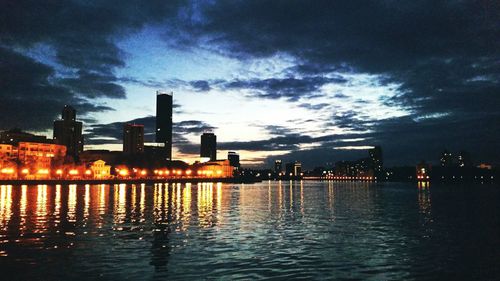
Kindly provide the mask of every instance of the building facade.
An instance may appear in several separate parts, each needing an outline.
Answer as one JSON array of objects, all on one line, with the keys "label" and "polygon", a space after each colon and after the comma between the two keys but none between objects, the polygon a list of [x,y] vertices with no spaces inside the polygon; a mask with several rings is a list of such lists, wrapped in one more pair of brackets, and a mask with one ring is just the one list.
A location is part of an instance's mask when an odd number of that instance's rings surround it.
[{"label": "building facade", "polygon": [[166,160],[172,160],[172,123],[173,101],[173,93],[166,93],[158,91],[157,90],[156,112],[156,142],[165,144],[164,148]]},{"label": "building facade", "polygon": [[233,151],[229,151],[228,154],[228,158],[229,162],[232,167],[239,168],[240,166],[240,158],[239,154]]},{"label": "building facade", "polygon": [[281,174],[283,170],[282,167],[282,160],[275,160],[274,167],[274,171],[277,175]]},{"label": "building facade", "polygon": [[221,178],[228,178],[233,177],[233,166],[230,165],[229,160],[220,160],[216,161],[211,161],[203,163],[199,163],[192,166],[196,171],[196,176],[200,177]]},{"label": "building facade", "polygon": [[301,176],[302,172],[302,170],[301,163],[297,161],[289,163],[286,164],[286,176],[295,176],[293,177]]},{"label": "building facade", "polygon": [[111,176],[111,167],[110,165],[106,165],[106,162],[102,160],[98,160],[93,163],[92,164],[90,168],[92,172],[94,180],[95,179],[109,179]]},{"label": "building facade", "polygon": [[125,124],[123,134],[123,152],[128,155],[133,155],[140,154],[144,152],[144,125],[129,124]]},{"label": "building facade", "polygon": [[63,164],[67,151],[66,146],[57,144],[42,143],[24,142],[20,142],[17,148],[17,158],[21,166],[28,168],[32,170],[45,169],[49,169],[53,166],[59,166]]},{"label": "building facade", "polygon": [[84,144],[82,132],[82,122],[76,121],[76,111],[72,106],[66,105],[62,111],[62,119],[54,121],[53,135],[54,143],[66,146],[68,155],[72,156],[75,161],[79,161],[79,156],[83,151],[83,146]]},{"label": "building facade", "polygon": [[213,133],[203,133],[201,137],[200,157],[203,158],[209,158],[211,162],[212,161],[216,161],[217,159],[217,144],[216,135]]}]

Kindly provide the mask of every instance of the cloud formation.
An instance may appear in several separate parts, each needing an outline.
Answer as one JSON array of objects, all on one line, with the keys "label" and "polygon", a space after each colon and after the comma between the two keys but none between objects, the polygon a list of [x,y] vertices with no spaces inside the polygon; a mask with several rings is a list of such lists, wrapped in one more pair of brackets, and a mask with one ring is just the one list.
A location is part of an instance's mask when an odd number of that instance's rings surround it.
[{"label": "cloud formation", "polygon": [[110,106],[98,101],[103,98],[118,99],[126,98],[125,89],[120,84],[114,72],[116,68],[125,66],[126,54],[115,45],[115,40],[124,34],[143,27],[147,23],[163,21],[166,17],[175,16],[182,1],[149,1],[145,3],[138,1],[128,1],[124,3],[116,1],[38,1],[22,0],[20,1],[3,1],[0,17],[0,68],[2,73],[0,97],[2,101],[2,117],[0,121],[0,129],[6,129],[14,126],[32,130],[43,130],[51,127],[53,119],[58,115],[64,104],[71,104],[82,114],[112,110]]},{"label": "cloud formation", "polygon": [[[237,92],[249,99],[281,101],[310,112],[321,113],[319,117],[300,116],[299,120],[285,129],[270,123],[268,132],[275,131],[268,140],[221,142],[221,148],[235,150],[288,151],[291,157],[302,157],[326,163],[339,152],[332,149],[339,141],[360,138],[359,145],[382,145],[390,163],[413,163],[421,158],[436,159],[439,152],[445,148],[467,149],[479,159],[497,163],[500,158],[498,122],[500,118],[500,3],[492,0],[478,1],[364,1],[352,0],[304,2],[299,0],[255,1],[101,1],[6,1],[0,11],[0,111],[0,129],[16,127],[33,130],[46,130],[65,104],[71,104],[91,122],[93,113],[113,110],[110,100],[127,98],[126,85],[131,83],[146,88],[162,88],[166,86],[199,94]],[[163,81],[141,77],[118,77],[116,70],[126,68],[131,50],[120,49],[116,43],[119,39],[153,27],[162,36],[164,48],[175,48],[195,55],[210,53],[237,61],[248,69],[224,77],[212,76],[182,80],[177,77],[165,77]],[[201,121],[186,121],[175,126],[176,137],[184,152],[196,151],[184,135],[197,134],[213,127]],[[108,125],[91,125],[89,132],[94,143],[120,139],[123,122],[96,121]],[[258,71],[251,67],[256,60],[263,64],[267,61],[280,67],[264,67]],[[323,134],[313,134],[296,125],[307,123]],[[150,127],[151,117],[134,119]],[[370,78],[359,85],[354,85],[365,76]],[[387,109],[397,110],[399,114],[389,114]],[[286,63],[276,60],[285,57]]]}]

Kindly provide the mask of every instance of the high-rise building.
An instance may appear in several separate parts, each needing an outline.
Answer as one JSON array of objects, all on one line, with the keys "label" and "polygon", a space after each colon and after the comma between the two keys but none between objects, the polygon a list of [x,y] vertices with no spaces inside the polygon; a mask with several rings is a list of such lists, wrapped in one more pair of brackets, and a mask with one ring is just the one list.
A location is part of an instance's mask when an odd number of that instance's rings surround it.
[{"label": "high-rise building", "polygon": [[142,153],[144,152],[144,125],[130,124],[125,124],[123,134],[123,151],[125,154],[132,155]]},{"label": "high-rise building", "polygon": [[157,91],[156,112],[156,142],[165,144],[164,148],[167,161],[168,160],[172,160],[172,123],[173,101],[173,92],[167,93]]},{"label": "high-rise building", "polygon": [[67,146],[67,154],[73,157],[77,162],[79,158],[79,154],[83,151],[83,147],[82,122],[76,121],[76,110],[72,107],[68,105],[65,105],[62,111],[62,120],[58,120],[54,121],[53,139],[55,143]]},{"label": "high-rise building", "polygon": [[383,167],[383,163],[382,150],[380,146],[375,146],[374,148],[369,150],[369,153],[371,165],[375,173],[379,173],[382,171]]},{"label": "high-rise building", "polygon": [[274,168],[274,172],[277,174],[280,174],[282,171],[282,160],[275,160]]},{"label": "high-rise building", "polygon": [[210,161],[216,161],[217,159],[217,146],[216,135],[213,133],[203,133],[201,137],[200,157],[203,158],[210,158]]},{"label": "high-rise building", "polygon": [[239,168],[240,166],[240,155],[233,151],[229,151],[228,154],[228,158],[229,162],[232,167]]}]

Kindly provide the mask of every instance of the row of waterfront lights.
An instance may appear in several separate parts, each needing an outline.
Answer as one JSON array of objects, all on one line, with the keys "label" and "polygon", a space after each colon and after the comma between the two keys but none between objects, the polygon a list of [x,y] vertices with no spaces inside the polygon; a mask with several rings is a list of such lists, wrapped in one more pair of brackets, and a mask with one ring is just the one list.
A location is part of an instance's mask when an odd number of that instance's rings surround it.
[{"label": "row of waterfront lights", "polygon": [[[81,175],[90,176],[94,174],[92,170],[86,169],[70,169],[65,170],[61,169],[53,170],[47,169],[47,168],[35,169],[34,174],[29,168],[24,168],[19,172],[25,176],[32,174],[45,175],[49,175],[53,173],[58,177],[62,177],[65,175],[72,177],[80,176]],[[155,169],[153,172],[154,175],[159,177],[166,176],[193,176],[193,171],[189,169],[185,170],[179,169],[174,169],[170,170],[166,169]],[[137,177],[139,176],[144,177],[148,175],[148,170],[144,169],[134,168],[130,170],[127,168],[115,168],[116,175],[124,177],[133,176]],[[216,175],[218,176],[222,175],[222,170],[218,170],[214,171],[210,170],[199,170],[195,173],[199,176],[212,176]],[[2,168],[0,171],[1,174],[11,175],[16,173],[16,168]]]}]

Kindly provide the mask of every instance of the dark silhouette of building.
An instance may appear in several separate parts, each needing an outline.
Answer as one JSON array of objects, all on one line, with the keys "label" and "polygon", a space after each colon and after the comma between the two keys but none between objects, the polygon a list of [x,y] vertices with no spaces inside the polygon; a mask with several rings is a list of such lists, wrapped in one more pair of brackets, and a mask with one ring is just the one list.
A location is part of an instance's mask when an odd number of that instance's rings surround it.
[{"label": "dark silhouette of building", "polygon": [[454,163],[453,164],[453,160],[452,153],[446,150],[441,154],[440,162],[442,167],[452,167]]},{"label": "dark silhouette of building", "polygon": [[274,167],[274,172],[279,175],[283,170],[282,167],[282,160],[275,160]]},{"label": "dark silhouette of building", "polygon": [[469,153],[463,150],[458,154],[458,166],[463,168],[472,167],[472,162],[471,157]]},{"label": "dark silhouette of building", "polygon": [[11,129],[11,130],[0,132],[0,143],[3,144],[7,144],[16,145],[20,142],[25,142],[46,143],[53,143],[53,140],[48,139],[44,136],[39,136],[21,131],[20,129]]},{"label": "dark silhouette of building", "polygon": [[205,158],[210,158],[210,161],[216,161],[217,159],[217,146],[216,135],[213,133],[203,133],[201,137],[200,157]]},{"label": "dark silhouette of building", "polygon": [[293,177],[301,176],[302,172],[302,170],[301,163],[297,161],[289,163],[288,162],[285,166],[286,172],[286,176],[295,176]]},{"label": "dark silhouette of building", "polygon": [[83,152],[83,147],[82,122],[76,121],[76,110],[72,107],[68,105],[65,105],[62,111],[62,120],[58,120],[54,121],[53,139],[55,143],[67,146],[67,154],[73,157],[75,161],[78,161],[80,152]]},{"label": "dark silhouette of building", "polygon": [[156,113],[156,143],[164,143],[165,154],[167,160],[172,160],[172,123],[173,101],[173,93],[164,93],[157,90]]},{"label": "dark silhouette of building", "polygon": [[229,151],[228,154],[228,159],[232,167],[239,168],[240,166],[240,155],[233,151]]},{"label": "dark silhouette of building", "polygon": [[125,124],[123,134],[123,152],[128,155],[132,155],[139,154],[144,152],[144,125],[129,124]]},{"label": "dark silhouette of building", "polygon": [[383,161],[382,150],[380,146],[376,146],[372,149],[369,149],[369,155],[371,163],[371,165],[375,173],[379,173],[382,172],[383,168]]}]

